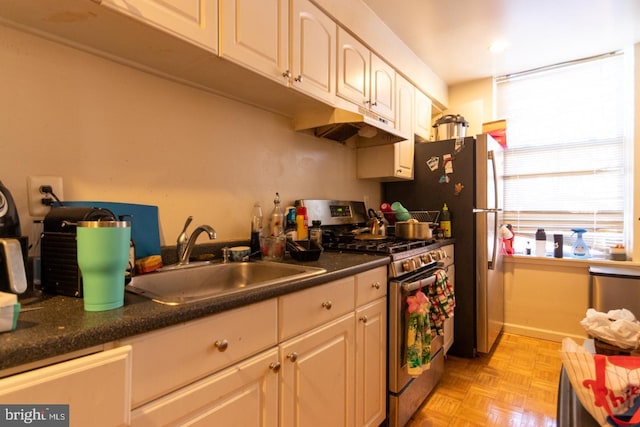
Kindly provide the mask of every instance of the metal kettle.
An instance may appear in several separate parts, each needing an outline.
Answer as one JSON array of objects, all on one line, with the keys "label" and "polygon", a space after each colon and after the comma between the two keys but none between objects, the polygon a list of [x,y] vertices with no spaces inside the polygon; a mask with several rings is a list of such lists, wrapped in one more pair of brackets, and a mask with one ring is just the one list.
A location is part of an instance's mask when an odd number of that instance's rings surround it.
[{"label": "metal kettle", "polygon": [[6,290],[18,294],[25,292],[27,288],[27,283],[25,267],[25,255],[20,238],[20,225],[15,204],[10,192],[0,181],[0,290]]},{"label": "metal kettle", "polygon": [[369,220],[367,223],[367,225],[372,235],[386,236],[386,229],[384,221],[382,219],[373,209],[369,208],[368,210]]}]

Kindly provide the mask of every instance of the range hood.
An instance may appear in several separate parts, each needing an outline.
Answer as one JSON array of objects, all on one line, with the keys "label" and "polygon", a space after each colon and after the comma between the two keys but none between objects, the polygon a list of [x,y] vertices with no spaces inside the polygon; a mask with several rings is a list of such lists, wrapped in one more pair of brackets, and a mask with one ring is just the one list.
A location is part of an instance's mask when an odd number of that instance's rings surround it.
[{"label": "range hood", "polygon": [[408,139],[402,135],[388,120],[362,108],[355,112],[340,108],[331,108],[331,109],[302,114],[294,119],[294,126],[296,131],[310,131],[316,136],[344,143],[349,139],[356,136],[356,145],[365,146],[391,144]]}]

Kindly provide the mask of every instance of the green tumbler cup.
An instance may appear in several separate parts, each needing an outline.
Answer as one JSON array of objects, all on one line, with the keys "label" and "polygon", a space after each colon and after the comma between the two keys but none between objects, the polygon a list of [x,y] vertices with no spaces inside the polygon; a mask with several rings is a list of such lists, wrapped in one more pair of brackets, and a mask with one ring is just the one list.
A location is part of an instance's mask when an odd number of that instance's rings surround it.
[{"label": "green tumbler cup", "polygon": [[124,303],[125,272],[129,262],[129,253],[131,234],[130,221],[80,221],[77,225],[77,259],[82,278],[83,288],[84,307],[86,311],[103,311],[122,307]]}]

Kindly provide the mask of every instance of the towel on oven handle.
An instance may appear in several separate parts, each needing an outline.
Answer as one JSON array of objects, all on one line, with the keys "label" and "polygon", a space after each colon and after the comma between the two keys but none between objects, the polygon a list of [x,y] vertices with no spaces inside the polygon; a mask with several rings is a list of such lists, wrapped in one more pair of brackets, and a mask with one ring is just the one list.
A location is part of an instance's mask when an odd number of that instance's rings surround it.
[{"label": "towel on oven handle", "polygon": [[419,376],[430,367],[430,361],[431,357],[430,350],[432,334],[429,319],[429,313],[431,306],[429,299],[420,289],[412,296],[407,297],[408,310],[407,347],[407,373],[412,376]]},{"label": "towel on oven handle", "polygon": [[438,335],[443,335],[444,321],[454,315],[455,301],[454,289],[444,269],[440,269],[435,272],[436,281],[429,285],[428,294],[431,305],[431,308],[429,313],[432,326]]}]

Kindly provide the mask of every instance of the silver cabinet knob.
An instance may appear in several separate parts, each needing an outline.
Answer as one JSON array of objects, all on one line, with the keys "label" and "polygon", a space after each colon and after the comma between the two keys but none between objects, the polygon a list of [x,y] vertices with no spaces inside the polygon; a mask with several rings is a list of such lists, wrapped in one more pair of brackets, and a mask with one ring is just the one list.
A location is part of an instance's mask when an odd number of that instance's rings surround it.
[{"label": "silver cabinet knob", "polygon": [[298,357],[298,354],[295,352],[293,352],[286,355],[287,360],[288,359],[292,362],[296,362]]},{"label": "silver cabinet knob", "polygon": [[365,324],[368,322],[368,317],[365,315],[364,315],[358,319],[360,320],[360,321]]},{"label": "silver cabinet knob", "polygon": [[214,344],[217,349],[221,352],[224,352],[228,347],[228,341],[225,339],[221,340],[217,340]]},{"label": "silver cabinet knob", "polygon": [[276,373],[279,372],[280,368],[281,368],[281,364],[278,362],[273,362],[269,364],[269,369]]},{"label": "silver cabinet knob", "polygon": [[292,75],[290,70],[287,70],[282,73],[282,77],[287,78],[287,79],[291,78]]},{"label": "silver cabinet knob", "polygon": [[324,309],[330,310],[332,307],[332,302],[330,301],[326,301],[321,304]]},{"label": "silver cabinet knob", "polygon": [[303,77],[300,75],[299,75],[293,79],[297,82],[301,82],[303,81]]}]

